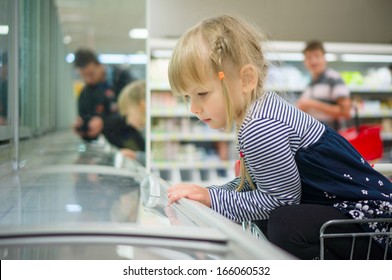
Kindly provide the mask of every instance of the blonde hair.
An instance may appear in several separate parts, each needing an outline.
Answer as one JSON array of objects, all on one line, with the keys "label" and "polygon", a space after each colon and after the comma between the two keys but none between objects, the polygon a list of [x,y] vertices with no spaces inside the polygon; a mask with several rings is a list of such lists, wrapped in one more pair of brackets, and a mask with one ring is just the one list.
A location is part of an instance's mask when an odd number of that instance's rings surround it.
[{"label": "blonde hair", "polygon": [[[257,74],[257,82],[255,88],[244,99],[239,111],[235,112],[231,95],[236,93],[229,93],[225,80],[231,76],[226,75],[221,81],[226,109],[226,131],[230,131],[236,118],[242,119],[251,104],[263,95],[263,89],[267,74],[268,64],[261,46],[261,42],[264,41],[264,36],[252,25],[240,19],[227,15],[217,16],[203,21],[189,30],[181,37],[176,46],[172,55],[169,65],[169,81],[174,95],[182,96],[192,86],[198,86],[203,87],[206,81],[211,78],[211,73],[218,76],[218,72],[228,73],[229,69],[234,71],[239,74],[243,66],[250,64]],[[254,187],[253,183],[244,165],[243,157],[241,159],[241,182],[238,190],[242,189],[246,177],[253,189]]]},{"label": "blonde hair", "polygon": [[122,89],[118,98],[118,101],[119,111],[122,116],[126,116],[128,112],[129,107],[133,105],[139,105],[141,101],[145,101],[146,89],[145,81],[141,80],[139,81],[132,82],[126,86]]}]

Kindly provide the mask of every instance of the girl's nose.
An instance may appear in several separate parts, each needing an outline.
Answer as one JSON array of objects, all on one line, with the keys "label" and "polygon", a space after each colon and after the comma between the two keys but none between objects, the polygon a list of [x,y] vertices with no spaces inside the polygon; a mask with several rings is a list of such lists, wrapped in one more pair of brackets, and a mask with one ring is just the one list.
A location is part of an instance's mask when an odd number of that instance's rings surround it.
[{"label": "girl's nose", "polygon": [[201,110],[201,106],[200,106],[195,102],[191,100],[190,103],[190,110],[193,114],[198,115],[200,114],[202,109]]}]

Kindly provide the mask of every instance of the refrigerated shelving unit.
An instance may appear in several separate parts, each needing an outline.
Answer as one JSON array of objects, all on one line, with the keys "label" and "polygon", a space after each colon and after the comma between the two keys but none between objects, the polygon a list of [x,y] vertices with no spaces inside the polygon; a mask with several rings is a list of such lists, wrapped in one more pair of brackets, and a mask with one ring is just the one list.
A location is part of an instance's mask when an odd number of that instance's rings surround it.
[{"label": "refrigerated shelving unit", "polygon": [[[174,182],[183,181],[199,181],[201,167],[211,170],[225,169],[228,176],[221,181],[230,180],[233,175],[233,166],[237,157],[235,149],[235,134],[212,134],[213,130],[194,133],[189,133],[188,124],[196,120],[183,103],[171,96],[170,87],[167,78],[167,67],[171,52],[177,41],[173,39],[157,39],[150,39],[150,48],[151,58],[150,71],[152,104],[151,113],[152,123],[157,120],[174,119],[187,121],[178,121],[178,126],[174,131],[170,127],[157,131],[153,125],[151,138],[153,154],[151,167],[159,174],[163,175],[167,179]],[[284,42],[270,41],[265,44],[267,58],[271,61],[270,76],[275,75],[267,83],[266,88],[283,94],[290,102],[294,102],[299,96],[309,81],[308,73],[303,65],[303,56],[302,52],[305,42]],[[372,68],[385,67],[392,63],[392,46],[385,44],[333,43],[324,43],[327,53],[327,58],[330,67],[340,72],[349,71],[357,71],[364,74]],[[359,117],[360,123],[384,123],[384,130],[381,135],[388,149],[388,144],[392,139],[392,124],[388,128],[386,124],[392,121],[392,85],[384,82],[378,84],[374,82],[368,85],[350,84],[349,86],[353,99],[357,101],[362,100],[363,104],[372,104],[372,100],[378,100],[379,106],[365,106],[359,109]],[[230,149],[229,158],[224,160],[218,159],[208,166],[209,161],[204,159],[200,161],[191,158],[184,162],[183,156],[176,156],[175,152],[169,152],[170,156],[167,160],[154,156],[154,149],[158,146],[155,154],[161,155],[165,153],[165,145],[175,141],[184,143],[193,140],[199,142],[212,142],[225,141]],[[161,94],[171,97],[170,106],[161,103],[158,98],[153,98]],[[187,176],[181,176],[181,169],[191,170],[192,176],[185,172]],[[212,181],[208,180],[200,182],[205,184],[216,183],[216,177],[212,176]],[[294,81],[288,78],[295,77]],[[391,160],[387,157],[387,161]]]}]

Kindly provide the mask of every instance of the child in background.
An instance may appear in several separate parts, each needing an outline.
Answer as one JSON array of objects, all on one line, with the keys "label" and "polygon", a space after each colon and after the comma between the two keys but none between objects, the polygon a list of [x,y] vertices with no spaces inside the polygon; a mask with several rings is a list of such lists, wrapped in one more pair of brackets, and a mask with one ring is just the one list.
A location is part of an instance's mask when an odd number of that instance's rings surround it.
[{"label": "child in background", "polygon": [[[218,16],[204,21],[187,31],[177,43],[169,64],[169,80],[174,94],[184,97],[188,100],[191,112],[212,128],[230,130],[235,124],[239,138],[237,146],[241,161],[241,175],[225,185],[204,187],[193,184],[182,183],[171,186],[168,191],[169,205],[182,198],[198,201],[235,222],[254,221],[263,226],[263,230],[270,241],[301,259],[315,259],[320,255],[319,232],[322,223],[332,219],[392,218],[392,185],[388,179],[373,169],[349,143],[332,129],[288,103],[275,93],[263,91],[268,67],[261,44],[263,37],[252,25],[230,16]],[[345,247],[329,241],[326,249],[328,258],[347,258]],[[382,258],[387,238],[380,238],[372,248],[371,257]],[[363,231],[390,231],[383,223],[372,224],[364,226]],[[364,250],[359,246],[354,258],[361,258]]]},{"label": "child in background", "polygon": [[105,130],[105,136],[110,143],[121,149],[122,154],[127,157],[138,161],[144,165],[145,163],[145,141],[144,137],[146,118],[146,107],[145,94],[146,90],[145,81],[135,81],[124,87],[120,93],[118,99],[118,106],[120,115],[115,118],[111,118],[107,126],[107,130]]}]

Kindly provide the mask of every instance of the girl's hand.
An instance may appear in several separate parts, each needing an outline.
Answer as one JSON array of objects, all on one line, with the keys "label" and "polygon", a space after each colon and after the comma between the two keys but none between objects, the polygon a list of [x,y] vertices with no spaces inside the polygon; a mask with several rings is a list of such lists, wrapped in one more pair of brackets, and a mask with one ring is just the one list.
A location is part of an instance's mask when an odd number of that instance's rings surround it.
[{"label": "girl's hand", "polygon": [[197,201],[209,207],[211,207],[211,202],[209,194],[208,189],[194,184],[186,183],[182,183],[171,186],[168,190],[169,205],[173,204],[175,202],[181,198],[186,198]]}]

